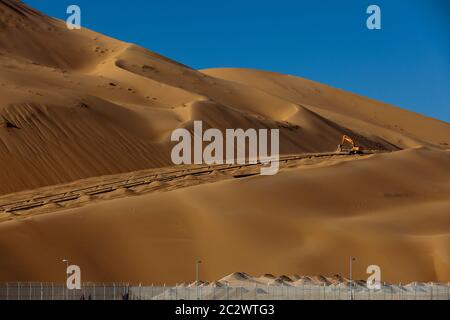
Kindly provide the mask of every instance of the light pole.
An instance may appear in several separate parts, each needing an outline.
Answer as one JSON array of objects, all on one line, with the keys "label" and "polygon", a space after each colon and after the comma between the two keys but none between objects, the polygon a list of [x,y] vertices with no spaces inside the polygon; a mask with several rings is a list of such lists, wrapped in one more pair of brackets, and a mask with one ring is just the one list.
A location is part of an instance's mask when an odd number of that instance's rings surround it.
[{"label": "light pole", "polygon": [[68,274],[69,262],[67,259],[63,259],[62,262],[65,263],[66,268],[65,270],[65,274],[66,282],[63,287],[64,289],[64,300],[66,299],[66,295],[67,283]]},{"label": "light pole", "polygon": [[349,276],[350,292],[350,299],[353,300],[353,282],[352,278],[353,266],[353,262],[356,261],[356,257],[352,257],[351,255],[349,265],[350,272]]},{"label": "light pole", "polygon": [[200,271],[200,265],[202,262],[201,260],[197,260],[196,263],[196,284],[198,287],[200,279],[199,275]]},{"label": "light pole", "polygon": [[65,275],[67,281],[67,274],[69,266],[69,261],[67,259],[63,259],[62,262],[65,263],[66,266]]}]

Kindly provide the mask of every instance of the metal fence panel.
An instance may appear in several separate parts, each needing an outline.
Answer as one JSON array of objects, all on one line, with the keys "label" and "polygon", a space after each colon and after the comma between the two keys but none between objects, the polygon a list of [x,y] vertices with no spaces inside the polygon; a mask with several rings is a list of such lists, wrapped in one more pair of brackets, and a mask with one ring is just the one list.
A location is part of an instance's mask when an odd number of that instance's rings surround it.
[{"label": "metal fence panel", "polygon": [[404,286],[400,285],[383,285],[380,290],[369,290],[364,287],[358,287],[351,289],[345,285],[330,285],[274,286],[256,284],[248,286],[231,286],[225,285],[209,286],[133,286],[121,283],[85,283],[80,290],[68,290],[63,284],[47,283],[24,283],[17,282],[0,284],[0,300],[348,300],[352,299],[357,300],[450,300],[450,284],[413,284]]}]

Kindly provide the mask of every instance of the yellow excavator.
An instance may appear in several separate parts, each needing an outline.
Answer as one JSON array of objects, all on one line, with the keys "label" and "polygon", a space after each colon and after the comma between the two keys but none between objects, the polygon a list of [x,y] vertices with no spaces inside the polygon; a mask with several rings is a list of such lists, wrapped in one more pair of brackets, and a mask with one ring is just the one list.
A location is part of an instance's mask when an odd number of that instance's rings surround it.
[{"label": "yellow excavator", "polygon": [[[346,135],[345,134],[342,138],[341,142],[338,146],[337,152],[348,152],[351,154],[362,154],[363,152],[362,148],[356,144],[354,140],[350,137]],[[351,145],[351,149],[344,149],[344,145],[347,142]]]}]

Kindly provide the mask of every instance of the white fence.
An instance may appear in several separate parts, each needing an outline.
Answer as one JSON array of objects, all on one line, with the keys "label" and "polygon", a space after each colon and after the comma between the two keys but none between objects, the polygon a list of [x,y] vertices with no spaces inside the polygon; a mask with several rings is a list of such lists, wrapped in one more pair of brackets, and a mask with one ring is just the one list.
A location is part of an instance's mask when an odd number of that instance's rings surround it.
[{"label": "white fence", "polygon": [[138,287],[130,287],[130,299],[137,300],[246,300],[352,300],[450,300],[450,285],[419,285],[397,286],[384,285],[380,290],[369,290],[363,287],[359,287],[351,289],[347,286],[319,286],[315,285],[291,286],[264,286],[260,285],[250,286],[223,286],[219,287],[215,286],[183,287]]},{"label": "white fence", "polygon": [[438,284],[385,285],[379,290],[369,290],[364,287],[356,287],[350,290],[349,286],[341,285],[320,286],[316,285],[290,286],[265,286],[261,285],[247,286],[177,286],[173,287],[163,286],[132,286],[128,284],[83,284],[81,290],[67,290],[63,284],[41,283],[6,283],[0,285],[0,300],[352,300],[450,300],[450,285]]}]

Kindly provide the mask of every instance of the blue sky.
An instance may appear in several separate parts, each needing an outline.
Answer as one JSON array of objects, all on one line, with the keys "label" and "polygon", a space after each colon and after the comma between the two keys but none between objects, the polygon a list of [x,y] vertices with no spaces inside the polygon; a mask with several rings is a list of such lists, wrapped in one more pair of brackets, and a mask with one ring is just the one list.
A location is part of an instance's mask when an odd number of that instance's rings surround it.
[{"label": "blue sky", "polygon": [[[261,69],[300,76],[396,105],[400,107],[450,122],[450,0],[320,0],[228,0],[224,1],[204,0],[130,0],[126,1],[90,0],[24,0],[30,5],[52,16],[66,19],[66,7],[72,3],[81,6],[83,26],[128,42],[133,42],[195,68],[228,67],[240,67]],[[366,27],[366,8],[373,3],[381,7],[382,13],[382,30],[369,31]]]}]

